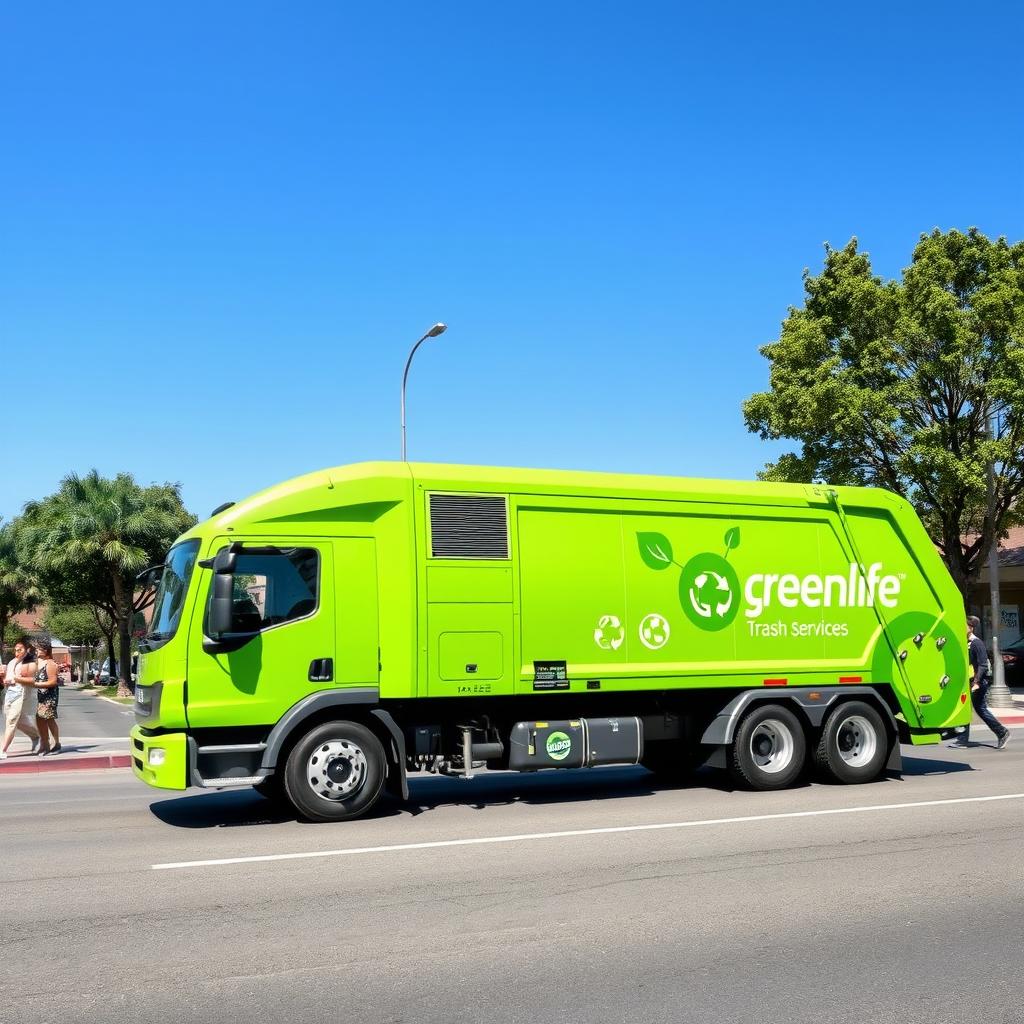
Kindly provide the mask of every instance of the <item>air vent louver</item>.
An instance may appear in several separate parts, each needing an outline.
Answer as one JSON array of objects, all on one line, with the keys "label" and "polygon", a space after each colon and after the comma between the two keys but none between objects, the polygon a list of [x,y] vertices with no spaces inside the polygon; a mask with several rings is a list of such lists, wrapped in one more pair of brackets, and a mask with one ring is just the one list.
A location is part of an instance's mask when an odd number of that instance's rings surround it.
[{"label": "air vent louver", "polygon": [[508,559],[508,522],[507,499],[501,496],[430,494],[431,552],[433,557],[471,559]]}]

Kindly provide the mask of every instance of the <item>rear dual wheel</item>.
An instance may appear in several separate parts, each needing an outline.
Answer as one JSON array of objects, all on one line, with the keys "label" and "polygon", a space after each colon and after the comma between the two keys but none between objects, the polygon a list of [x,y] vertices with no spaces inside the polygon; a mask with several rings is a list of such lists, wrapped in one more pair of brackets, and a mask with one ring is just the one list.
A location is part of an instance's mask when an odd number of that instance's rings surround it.
[{"label": "rear dual wheel", "polygon": [[850,784],[872,781],[881,773],[888,759],[890,738],[881,716],[875,708],[863,701],[851,701],[840,705],[833,710],[826,722],[814,752],[814,761],[818,767],[837,782]]},{"label": "rear dual wheel", "polygon": [[[780,704],[756,704],[742,720],[735,733],[731,750],[730,765],[733,775],[741,782],[756,790],[778,790],[793,785],[803,772],[807,758],[807,739],[803,723],[792,711]],[[872,706],[862,701],[851,701],[838,705],[827,718],[812,755],[816,766],[835,781],[846,784],[870,782],[880,775],[888,758],[890,737],[880,713]]]},{"label": "rear dual wheel", "polygon": [[756,790],[776,790],[790,787],[803,772],[806,756],[806,741],[802,723],[792,711],[779,704],[755,704],[736,729],[730,754],[730,766],[733,776],[742,783]]}]

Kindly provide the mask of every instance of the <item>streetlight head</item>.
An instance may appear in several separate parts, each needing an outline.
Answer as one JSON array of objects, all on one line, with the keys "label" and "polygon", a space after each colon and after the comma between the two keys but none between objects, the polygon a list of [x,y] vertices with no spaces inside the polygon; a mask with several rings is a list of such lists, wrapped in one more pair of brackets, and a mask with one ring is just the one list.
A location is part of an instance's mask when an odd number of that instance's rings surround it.
[{"label": "streetlight head", "polygon": [[427,333],[427,337],[433,338],[438,336],[445,332],[447,325],[443,323],[436,323]]}]

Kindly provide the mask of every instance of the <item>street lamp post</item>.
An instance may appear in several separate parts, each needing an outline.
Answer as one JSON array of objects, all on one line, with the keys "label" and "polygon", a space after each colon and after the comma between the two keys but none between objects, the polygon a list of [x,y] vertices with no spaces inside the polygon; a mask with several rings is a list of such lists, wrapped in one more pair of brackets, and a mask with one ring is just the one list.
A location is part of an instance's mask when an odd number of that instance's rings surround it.
[{"label": "street lamp post", "polygon": [[[1013,697],[1005,682],[1004,664],[999,650],[1000,588],[998,552],[998,535],[994,529],[989,554],[990,596],[991,616],[992,680],[989,691],[988,703],[992,708],[1014,708]],[[994,461],[989,461],[987,471],[988,510],[994,526],[995,506],[995,470]],[[990,435],[994,441],[997,435],[996,414],[993,414],[989,427]]]},{"label": "street lamp post", "polygon": [[446,324],[438,322],[415,343],[410,352],[404,370],[401,393],[401,461],[407,461],[406,448],[406,423],[405,404],[406,386],[408,374],[413,357],[417,349],[425,340],[439,336],[446,330]]}]

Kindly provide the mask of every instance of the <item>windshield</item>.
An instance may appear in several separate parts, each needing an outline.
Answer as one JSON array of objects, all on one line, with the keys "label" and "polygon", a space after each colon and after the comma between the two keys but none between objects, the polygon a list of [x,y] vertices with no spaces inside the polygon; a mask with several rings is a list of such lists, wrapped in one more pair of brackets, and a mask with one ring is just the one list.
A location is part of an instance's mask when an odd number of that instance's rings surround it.
[{"label": "windshield", "polygon": [[161,576],[154,604],[149,639],[160,640],[170,639],[175,633],[181,614],[187,589],[201,543],[196,539],[173,547],[168,554]]}]

